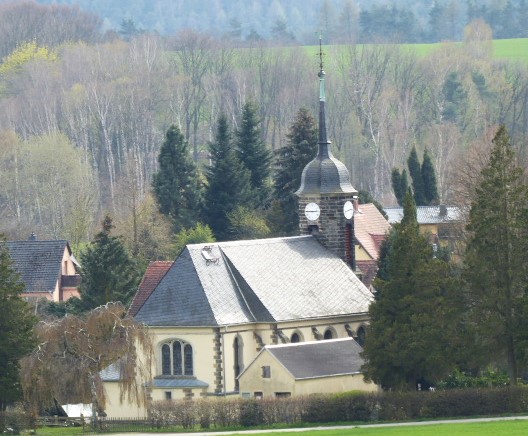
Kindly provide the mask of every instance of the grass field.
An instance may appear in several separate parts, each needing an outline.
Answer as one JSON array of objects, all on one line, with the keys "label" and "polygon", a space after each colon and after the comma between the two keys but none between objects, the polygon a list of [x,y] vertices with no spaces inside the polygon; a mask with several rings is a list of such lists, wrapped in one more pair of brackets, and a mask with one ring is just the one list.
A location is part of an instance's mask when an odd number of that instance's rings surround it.
[{"label": "grass field", "polygon": [[[528,434],[528,420],[510,420],[503,421],[468,423],[430,424],[419,425],[360,428],[356,427],[348,429],[338,428],[331,430],[320,430],[296,432],[280,431],[272,433],[251,433],[251,436],[261,435],[318,436],[396,436],[451,436],[455,435],[486,436],[519,436]],[[43,428],[37,430],[37,436],[69,436],[87,434],[82,432],[82,428]],[[243,436],[244,432],[237,433],[237,435]],[[155,434],[164,434],[160,432]]]},{"label": "grass field", "polygon": [[[298,433],[287,432],[269,433],[258,433],[258,435],[268,435],[274,436],[278,435],[321,436],[388,436],[451,436],[457,435],[492,436],[519,436],[528,434],[528,421],[524,420],[517,420],[513,421],[504,421],[472,423],[444,424],[372,428],[359,428],[309,431]],[[257,436],[254,432],[251,436]],[[238,434],[242,436],[243,432]]]},{"label": "grass field", "polygon": [[[528,38],[524,38],[522,39],[509,39],[493,40],[493,58],[524,62],[528,64]],[[459,42],[454,42],[452,43],[413,44],[401,44],[400,46],[405,49],[414,52],[421,57],[425,56],[441,48],[447,44],[452,44],[456,46],[462,46],[463,43]],[[319,46],[307,46],[306,48],[310,54],[316,55],[319,50]]]}]

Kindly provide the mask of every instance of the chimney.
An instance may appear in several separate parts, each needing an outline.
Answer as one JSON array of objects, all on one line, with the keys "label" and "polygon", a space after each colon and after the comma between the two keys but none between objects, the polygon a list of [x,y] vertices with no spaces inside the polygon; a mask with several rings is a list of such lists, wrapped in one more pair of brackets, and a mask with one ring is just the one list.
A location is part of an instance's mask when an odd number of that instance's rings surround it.
[{"label": "chimney", "polygon": [[440,217],[447,217],[447,206],[441,204],[439,207],[439,213]]},{"label": "chimney", "polygon": [[36,241],[37,239],[37,237],[35,233],[33,232],[32,232],[28,239],[30,241]]}]

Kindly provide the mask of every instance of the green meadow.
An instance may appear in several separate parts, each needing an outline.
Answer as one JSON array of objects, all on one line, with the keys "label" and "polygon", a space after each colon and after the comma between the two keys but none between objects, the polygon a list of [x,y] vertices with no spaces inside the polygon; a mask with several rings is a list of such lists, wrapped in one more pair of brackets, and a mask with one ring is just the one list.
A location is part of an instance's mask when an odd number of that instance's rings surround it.
[{"label": "green meadow", "polygon": [[[494,59],[501,60],[501,59],[528,63],[528,38],[524,38],[520,39],[508,39],[492,40],[493,50],[492,55]],[[447,42],[445,43],[419,44],[399,44],[400,47],[416,53],[418,56],[422,57],[427,55],[446,46],[452,45],[460,47],[464,44],[461,42]],[[309,53],[315,56],[319,50],[319,46],[307,46],[306,48]],[[344,48],[347,46],[334,46]],[[358,49],[363,46],[358,45]]]}]

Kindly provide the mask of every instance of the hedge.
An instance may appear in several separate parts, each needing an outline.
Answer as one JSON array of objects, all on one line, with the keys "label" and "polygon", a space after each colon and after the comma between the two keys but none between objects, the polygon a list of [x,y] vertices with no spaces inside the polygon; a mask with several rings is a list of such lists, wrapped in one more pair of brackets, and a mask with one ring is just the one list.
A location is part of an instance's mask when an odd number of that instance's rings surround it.
[{"label": "hedge", "polygon": [[351,392],[333,395],[315,395],[300,397],[260,399],[209,399],[153,402],[149,411],[149,417],[161,425],[176,425],[191,429],[198,425],[202,428],[249,427],[282,424],[397,421],[445,418],[467,416],[480,416],[528,413],[528,387],[518,387],[459,389],[418,392],[384,392],[376,394],[357,392]]}]

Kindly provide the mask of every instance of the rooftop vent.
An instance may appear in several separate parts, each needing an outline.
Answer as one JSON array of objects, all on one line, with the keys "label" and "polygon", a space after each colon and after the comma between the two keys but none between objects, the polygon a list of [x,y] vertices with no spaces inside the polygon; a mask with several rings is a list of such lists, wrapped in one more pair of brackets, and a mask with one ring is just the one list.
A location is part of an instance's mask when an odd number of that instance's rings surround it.
[{"label": "rooftop vent", "polygon": [[219,260],[219,258],[214,256],[212,253],[213,246],[204,246],[201,252],[202,256],[205,260],[206,261],[206,265],[214,264],[218,264]]}]

